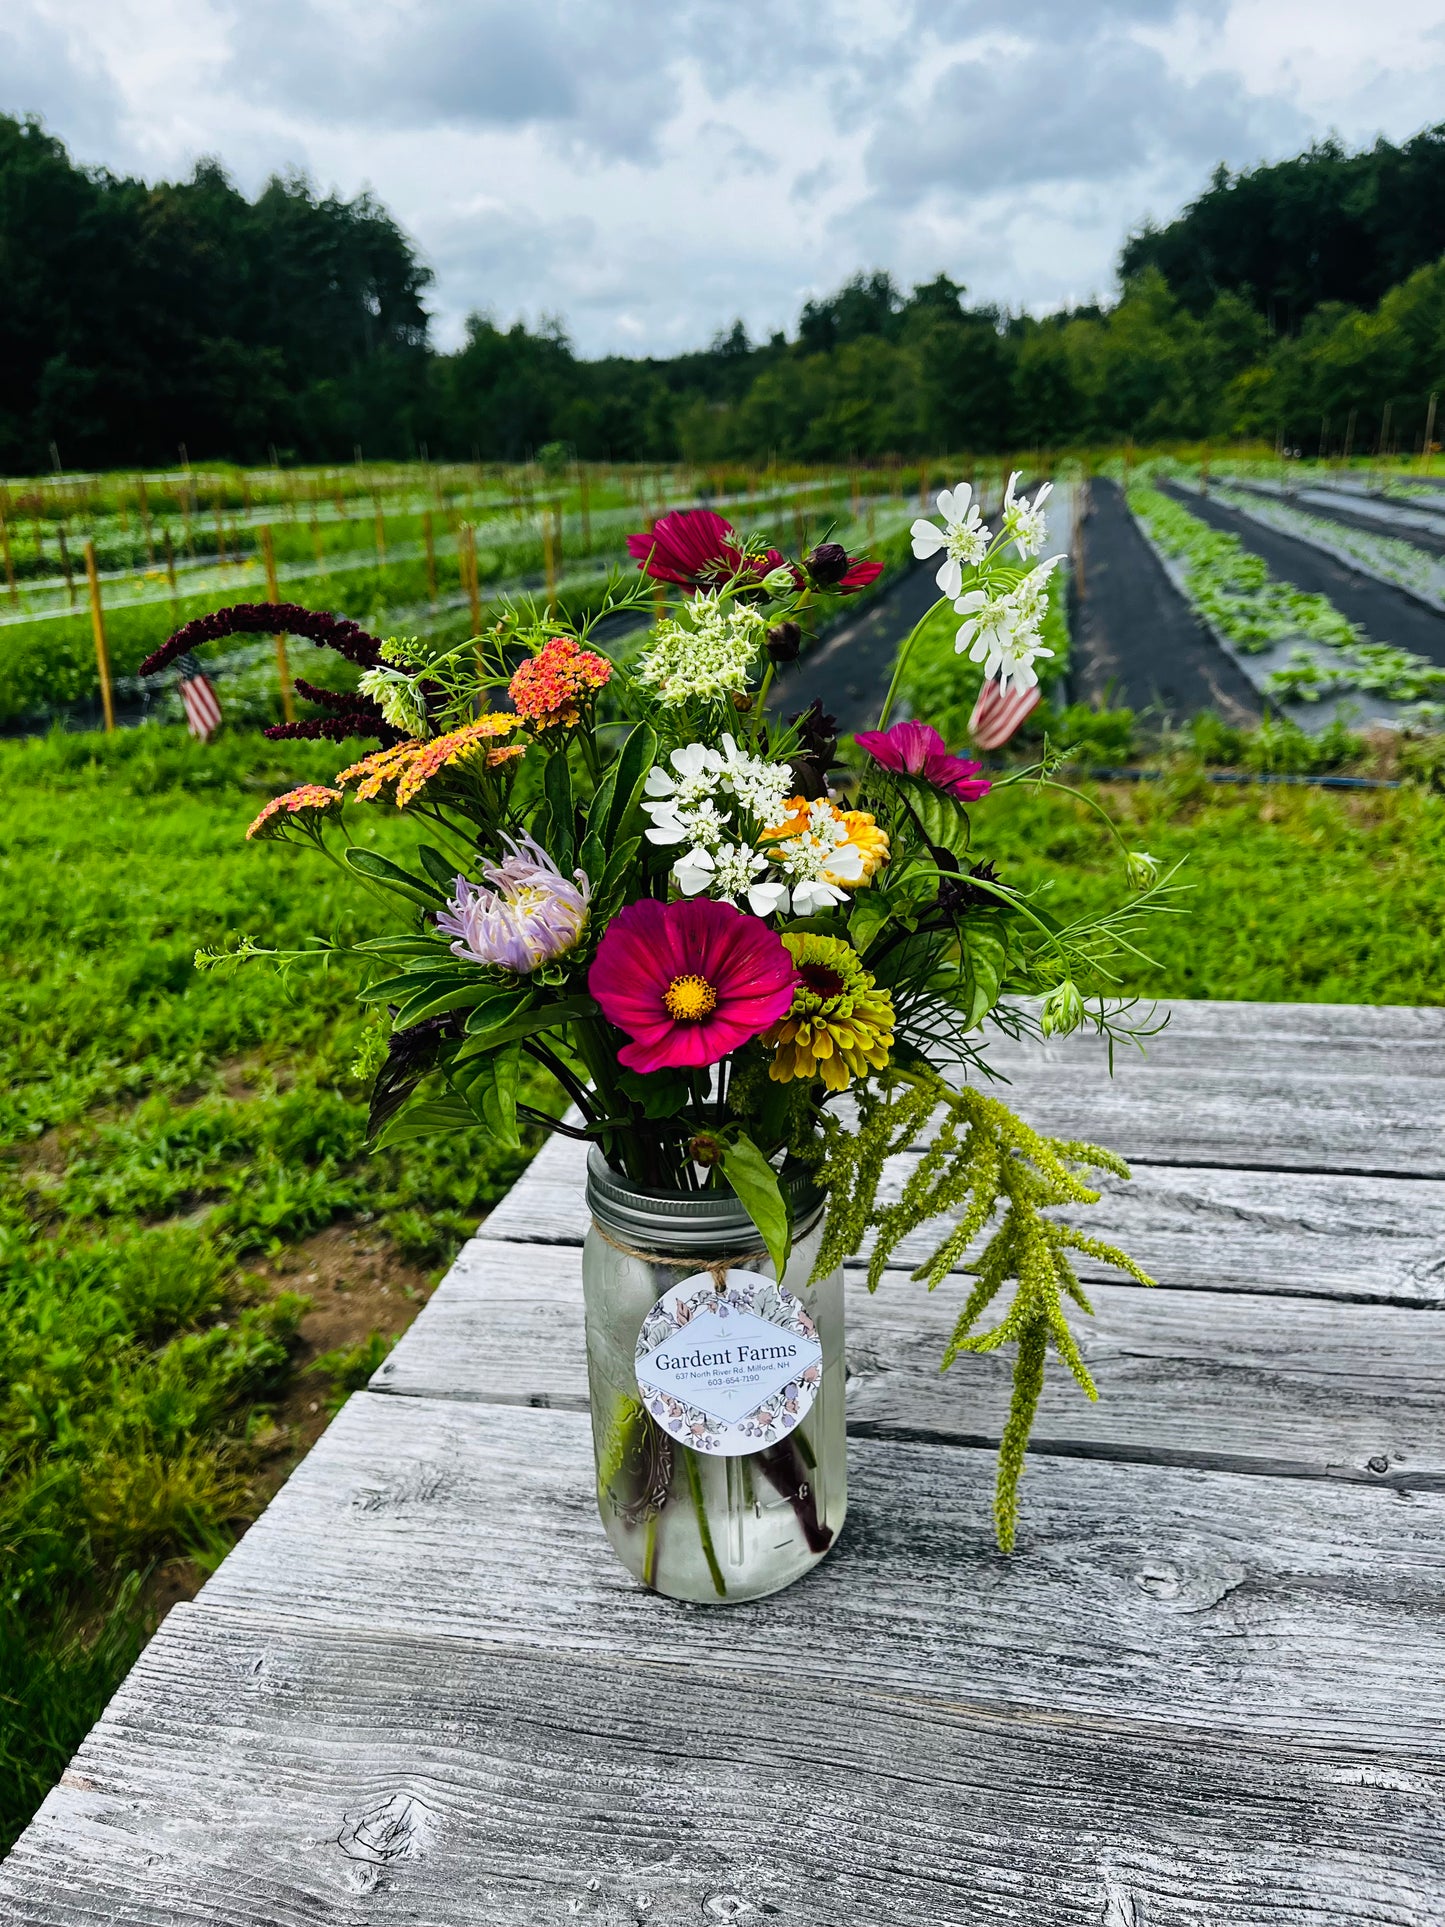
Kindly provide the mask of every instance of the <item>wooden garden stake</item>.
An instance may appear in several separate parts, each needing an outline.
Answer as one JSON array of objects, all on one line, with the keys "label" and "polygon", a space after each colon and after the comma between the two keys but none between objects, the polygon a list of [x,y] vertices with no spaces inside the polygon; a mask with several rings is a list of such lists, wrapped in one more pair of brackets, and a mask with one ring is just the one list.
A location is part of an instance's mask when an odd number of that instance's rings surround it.
[{"label": "wooden garden stake", "polygon": [[547,605],[549,615],[555,602],[557,582],[557,562],[553,515],[551,504],[544,504],[542,511],[542,528]]},{"label": "wooden garden stake", "polygon": [[425,545],[427,577],[429,599],[433,608],[436,606],[438,595],[433,514],[428,509],[423,516],[423,529]]},{"label": "wooden garden stake", "polygon": [[3,560],[9,596],[12,604],[18,608],[20,601],[14,568],[7,520],[3,510],[0,510],[0,548],[3,548]]},{"label": "wooden garden stake", "polygon": [[1437,392],[1432,391],[1429,396],[1426,425],[1422,455],[1422,472],[1429,472],[1432,456],[1438,396]]},{"label": "wooden garden stake", "polygon": [[107,733],[114,733],[115,723],[110,664],[106,637],[100,584],[93,540],[87,540],[84,553],[89,592],[94,643],[104,718],[104,726]]},{"label": "wooden garden stake", "polygon": [[[278,670],[280,679],[283,719],[287,724],[295,720],[295,712],[292,680],[290,676],[286,636],[278,631],[274,637]],[[263,551],[267,579],[268,601],[274,605],[280,602],[271,525],[263,525],[259,532]]]},{"label": "wooden garden stake", "polygon": [[62,517],[58,530],[60,557],[66,583],[69,607],[74,608],[76,598],[72,567],[69,555],[66,533],[65,519]]},{"label": "wooden garden stake", "polygon": [[481,627],[481,616],[478,569],[474,526],[469,523],[462,523],[459,534],[459,559],[464,585],[467,590],[473,634],[478,635]]},{"label": "wooden garden stake", "polygon": [[163,530],[167,575],[173,608],[178,604],[178,588],[174,546],[168,525]]}]

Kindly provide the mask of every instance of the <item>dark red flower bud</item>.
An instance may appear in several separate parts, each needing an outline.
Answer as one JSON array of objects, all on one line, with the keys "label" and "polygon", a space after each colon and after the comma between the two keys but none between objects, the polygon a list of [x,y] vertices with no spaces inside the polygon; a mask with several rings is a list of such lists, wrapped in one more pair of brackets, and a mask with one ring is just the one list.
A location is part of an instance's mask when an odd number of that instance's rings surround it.
[{"label": "dark red flower bud", "polygon": [[770,660],[776,664],[788,663],[797,659],[800,651],[802,633],[800,625],[796,621],[787,620],[772,626],[767,632],[766,647]]},{"label": "dark red flower bud", "polygon": [[830,587],[840,583],[848,571],[850,558],[842,545],[830,542],[818,545],[805,558],[805,566],[814,584],[820,587]]}]

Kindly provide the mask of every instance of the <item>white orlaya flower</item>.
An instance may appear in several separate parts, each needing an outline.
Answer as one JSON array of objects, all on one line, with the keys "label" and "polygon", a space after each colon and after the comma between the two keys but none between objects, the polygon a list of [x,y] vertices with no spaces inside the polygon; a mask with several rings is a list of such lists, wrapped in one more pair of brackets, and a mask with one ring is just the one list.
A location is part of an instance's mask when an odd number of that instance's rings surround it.
[{"label": "white orlaya flower", "polygon": [[998,676],[1001,692],[1011,685],[1018,690],[1032,688],[1039,680],[1033,663],[1042,658],[1051,658],[1055,653],[1044,645],[1039,631],[1047,605],[1047,578],[1063,556],[1054,556],[1031,571],[1012,591],[992,598],[985,590],[974,590],[954,602],[955,611],[967,618],[956,633],[955,653],[968,653],[971,660],[983,663],[985,680]]},{"label": "white orlaya flower", "polygon": [[801,880],[794,884],[792,890],[792,915],[805,916],[822,913],[837,903],[846,902],[848,894],[845,890],[820,878]]},{"label": "white orlaya flower", "polygon": [[1051,482],[1043,484],[1032,499],[1016,496],[1016,487],[1021,478],[1021,472],[1015,471],[1009,477],[1002,510],[1002,525],[1005,538],[1013,541],[1020,556],[1027,559],[1039,553],[1047,536],[1047,524],[1042,506],[1054,487]]},{"label": "white orlaya flower", "polygon": [[664,845],[684,841],[704,849],[716,849],[726,841],[732,828],[731,822],[710,800],[685,809],[673,807],[669,815],[654,818],[655,828],[647,833],[648,840]]},{"label": "white orlaya flower", "polygon": [[920,518],[913,523],[911,531],[913,554],[917,559],[926,559],[943,551],[945,558],[936,575],[936,582],[944,595],[955,599],[962,591],[962,572],[964,567],[976,567],[987,554],[990,542],[989,532],[982,524],[979,504],[974,500],[971,485],[963,481],[955,489],[940,491],[937,506],[944,519],[944,527]]},{"label": "white orlaya flower", "polygon": [[723,760],[717,751],[701,743],[692,743],[671,751],[669,759],[673,774],[656,764],[649,771],[644,784],[645,796],[655,799],[669,799],[680,808],[702,802],[714,793],[717,778],[723,769]]},{"label": "white orlaya flower", "polygon": [[721,848],[716,854],[711,885],[712,894],[719,899],[735,902],[744,896],[753,915],[764,917],[786,906],[789,894],[786,884],[770,874],[772,868],[767,857],[745,843]]},{"label": "white orlaya flower", "polygon": [[696,847],[686,852],[673,868],[672,875],[685,897],[694,897],[710,889],[714,880],[716,865],[712,855],[706,848]]},{"label": "white orlaya flower", "polygon": [[729,731],[722,734],[722,781],[746,810],[765,826],[778,822],[784,813],[783,807],[794,786],[793,772],[785,765],[772,763],[741,750]]}]

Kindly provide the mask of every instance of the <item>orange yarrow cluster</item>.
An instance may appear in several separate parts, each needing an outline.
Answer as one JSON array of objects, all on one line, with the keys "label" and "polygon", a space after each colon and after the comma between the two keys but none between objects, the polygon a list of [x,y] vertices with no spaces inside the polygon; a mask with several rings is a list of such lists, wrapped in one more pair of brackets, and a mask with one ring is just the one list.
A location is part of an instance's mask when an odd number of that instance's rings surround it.
[{"label": "orange yarrow cluster", "polygon": [[372,800],[388,782],[396,782],[395,804],[402,809],[437,774],[485,749],[487,767],[494,767],[524,754],[523,745],[488,747],[497,737],[511,733],[518,725],[517,717],[494,711],[467,725],[426,742],[411,740],[371,754],[337,775],[338,785],[358,778],[357,799]]},{"label": "orange yarrow cluster", "polygon": [[583,703],[610,680],[612,666],[604,657],[582,649],[574,639],[553,636],[535,656],[522,663],[510,681],[509,693],[518,715],[538,731],[553,727],[570,727],[578,721]]},{"label": "orange yarrow cluster", "polygon": [[270,800],[257,815],[246,831],[246,839],[279,835],[285,831],[285,816],[310,818],[326,812],[344,800],[343,791],[316,784],[306,784]]}]

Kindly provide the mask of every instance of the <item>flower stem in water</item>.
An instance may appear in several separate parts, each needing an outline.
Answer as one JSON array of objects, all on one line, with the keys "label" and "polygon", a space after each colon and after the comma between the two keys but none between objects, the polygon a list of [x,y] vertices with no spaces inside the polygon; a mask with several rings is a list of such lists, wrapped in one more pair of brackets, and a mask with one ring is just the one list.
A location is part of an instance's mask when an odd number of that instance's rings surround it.
[{"label": "flower stem in water", "polygon": [[681,1454],[698,1522],[701,1544],[715,1590],[719,1597],[726,1597],[726,1586],[714,1548],[710,1526],[705,1509],[701,1482],[694,1452],[684,1445]]}]

